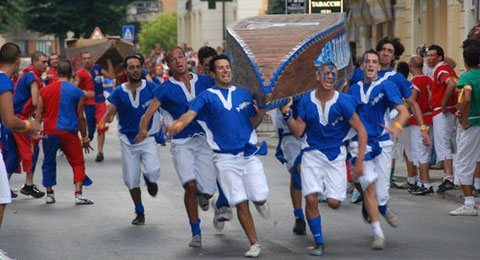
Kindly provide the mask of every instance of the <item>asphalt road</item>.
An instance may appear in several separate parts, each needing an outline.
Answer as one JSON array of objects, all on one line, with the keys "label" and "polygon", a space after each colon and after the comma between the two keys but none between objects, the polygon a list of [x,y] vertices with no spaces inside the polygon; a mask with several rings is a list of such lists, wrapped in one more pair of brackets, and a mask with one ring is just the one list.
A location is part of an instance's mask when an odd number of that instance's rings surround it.
[{"label": "asphalt road", "polygon": [[[223,233],[217,233],[212,226],[213,211],[201,212],[203,243],[202,249],[189,248],[190,229],[183,203],[183,191],[171,161],[169,146],[159,147],[162,172],[159,183],[159,192],[156,198],[150,197],[142,183],[144,204],[146,211],[146,226],[129,225],[134,216],[134,207],[122,178],[119,144],[115,135],[110,132],[107,137],[104,163],[95,163],[94,154],[86,155],[87,173],[95,183],[84,190],[85,196],[94,200],[95,205],[75,206],[73,198],[72,172],[65,158],[58,157],[58,184],[55,189],[57,203],[50,205],[45,204],[45,199],[35,199],[21,195],[7,207],[0,235],[0,247],[15,259],[190,259],[223,259],[242,258],[249,245],[239,223],[236,218],[227,224]],[[446,259],[464,259],[477,257],[480,238],[480,217],[450,217],[447,212],[461,205],[457,202],[435,196],[415,197],[402,190],[392,190],[390,205],[400,217],[400,228],[393,229],[382,219],[382,224],[387,240],[387,248],[382,251],[374,251],[370,249],[372,235],[370,226],[364,223],[360,215],[361,207],[345,201],[338,211],[327,208],[325,204],[320,204],[324,235],[326,243],[325,259],[383,259],[387,258]],[[292,229],[294,220],[288,190],[289,180],[285,167],[274,158],[272,149],[268,156],[262,158],[266,172],[270,189],[269,201],[272,213],[271,219],[263,220],[251,206],[262,249],[262,259],[312,259],[307,254],[307,247],[312,245],[312,236],[293,236]],[[24,176],[16,175],[11,181],[12,187],[20,189]],[[41,185],[41,173],[37,170],[36,183]]]}]

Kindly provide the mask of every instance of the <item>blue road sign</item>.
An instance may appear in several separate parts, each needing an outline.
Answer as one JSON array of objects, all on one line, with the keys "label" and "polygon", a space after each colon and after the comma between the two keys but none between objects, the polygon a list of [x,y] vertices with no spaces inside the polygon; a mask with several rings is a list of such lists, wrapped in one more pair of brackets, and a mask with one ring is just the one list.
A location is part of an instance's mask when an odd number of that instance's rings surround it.
[{"label": "blue road sign", "polygon": [[122,38],[126,41],[133,41],[135,40],[135,36],[134,27],[133,25],[125,25],[123,26],[122,27]]}]

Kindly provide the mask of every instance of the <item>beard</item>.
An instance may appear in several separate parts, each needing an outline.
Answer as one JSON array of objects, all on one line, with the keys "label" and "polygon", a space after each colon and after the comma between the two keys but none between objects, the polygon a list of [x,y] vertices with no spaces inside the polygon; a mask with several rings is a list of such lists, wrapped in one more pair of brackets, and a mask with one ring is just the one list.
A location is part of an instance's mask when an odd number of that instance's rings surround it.
[{"label": "beard", "polygon": [[138,83],[142,80],[141,76],[137,77],[133,76],[135,75],[129,74],[127,72],[127,77],[130,82],[134,83]]}]

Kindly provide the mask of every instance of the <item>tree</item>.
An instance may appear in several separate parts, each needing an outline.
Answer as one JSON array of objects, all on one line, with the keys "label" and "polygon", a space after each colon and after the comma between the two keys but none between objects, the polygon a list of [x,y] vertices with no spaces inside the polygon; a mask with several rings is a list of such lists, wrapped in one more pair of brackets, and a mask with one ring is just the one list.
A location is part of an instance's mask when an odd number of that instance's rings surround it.
[{"label": "tree", "polygon": [[0,33],[4,33],[10,31],[11,29],[21,25],[22,21],[23,7],[23,0],[2,0],[2,3],[0,5]]},{"label": "tree", "polygon": [[151,52],[155,47],[156,44],[160,44],[164,49],[167,49],[176,45],[177,45],[177,17],[176,13],[160,13],[158,17],[154,21],[141,22],[141,29],[139,34],[140,46],[140,51],[147,54]]},{"label": "tree", "polygon": [[121,31],[121,25],[126,16],[126,9],[131,0],[104,0],[100,1],[92,0],[23,0],[25,3],[25,14],[24,12],[25,27],[30,30],[48,34],[55,34],[59,39],[63,54],[64,43],[67,31],[73,31],[76,37],[87,36],[92,32],[95,26],[99,26],[105,34],[119,35]]},{"label": "tree", "polygon": [[285,0],[268,0],[268,7],[267,14],[285,14]]}]

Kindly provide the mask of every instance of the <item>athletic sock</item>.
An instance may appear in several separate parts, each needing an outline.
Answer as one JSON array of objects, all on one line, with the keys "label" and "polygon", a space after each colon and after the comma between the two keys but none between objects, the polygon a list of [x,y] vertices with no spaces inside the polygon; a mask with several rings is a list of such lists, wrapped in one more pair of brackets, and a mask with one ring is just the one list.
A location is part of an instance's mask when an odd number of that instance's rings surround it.
[{"label": "athletic sock", "polygon": [[420,187],[420,189],[423,185],[423,181],[421,180],[419,180],[415,183],[417,183],[417,187]]},{"label": "athletic sock", "polygon": [[371,223],[373,234],[378,236],[382,238],[384,238],[384,234],[382,228],[381,230],[380,222],[378,221]]},{"label": "athletic sock", "polygon": [[473,196],[465,196],[465,201],[464,203],[467,208],[471,208],[475,207],[475,201]]},{"label": "athletic sock", "polygon": [[294,209],[294,216],[299,218],[303,221],[305,222],[305,218],[302,208],[297,208],[299,209]]},{"label": "athletic sock", "polygon": [[139,213],[143,213],[144,212],[144,208],[142,203],[140,202],[138,203],[136,203],[135,206],[135,211]]},{"label": "athletic sock", "polygon": [[199,235],[201,235],[200,223],[200,219],[199,218],[196,222],[192,223],[190,221],[191,230],[192,232],[192,236]]},{"label": "athletic sock", "polygon": [[379,213],[382,215],[385,215],[387,211],[387,205],[382,205],[384,206],[378,206]]},{"label": "athletic sock", "polygon": [[478,177],[474,178],[474,188],[476,189],[480,189],[480,178],[476,178]]},{"label": "athletic sock", "polygon": [[308,224],[315,241],[315,243],[318,243],[325,244],[322,233],[321,218],[321,216],[311,219],[308,219]]},{"label": "athletic sock", "polygon": [[429,181],[427,182],[423,182],[424,187],[427,189],[429,189],[431,187],[431,183]]},{"label": "athletic sock", "polygon": [[407,183],[412,185],[415,184],[416,180],[417,182],[417,177],[416,176],[414,177],[407,177]]}]

